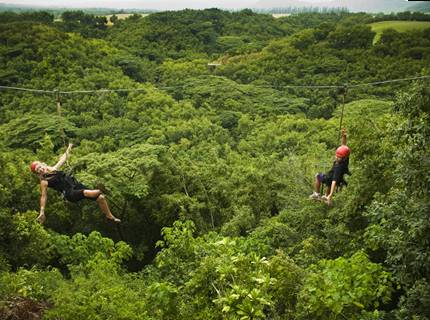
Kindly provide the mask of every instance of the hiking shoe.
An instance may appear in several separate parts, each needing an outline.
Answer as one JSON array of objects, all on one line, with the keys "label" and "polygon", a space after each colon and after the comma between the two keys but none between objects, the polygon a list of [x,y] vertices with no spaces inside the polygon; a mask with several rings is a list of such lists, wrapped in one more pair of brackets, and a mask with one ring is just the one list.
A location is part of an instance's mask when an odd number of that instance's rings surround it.
[{"label": "hiking shoe", "polygon": [[313,194],[308,197],[311,199],[316,200],[320,200],[321,198],[320,194],[319,193],[313,192]]}]

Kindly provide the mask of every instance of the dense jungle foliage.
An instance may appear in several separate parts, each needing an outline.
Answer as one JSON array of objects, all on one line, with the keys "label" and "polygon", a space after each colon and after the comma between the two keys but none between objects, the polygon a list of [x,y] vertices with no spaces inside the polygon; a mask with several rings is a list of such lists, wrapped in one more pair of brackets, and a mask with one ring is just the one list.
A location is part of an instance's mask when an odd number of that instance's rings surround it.
[{"label": "dense jungle foliage", "polygon": [[[0,319],[329,319],[430,319],[430,92],[428,80],[405,81],[353,87],[357,84],[427,75],[430,61],[430,29],[402,33],[387,29],[376,44],[369,23],[381,18],[344,12],[300,14],[278,19],[246,10],[232,13],[210,8],[202,11],[161,12],[144,17],[134,15],[107,28],[103,19],[83,12],[64,12],[62,21],[54,21],[49,13],[3,14],[0,30],[0,86],[67,91],[133,88],[137,91],[63,93],[61,114],[56,111],[55,94],[3,89],[0,95]],[[53,165],[64,150],[66,141],[76,144],[66,168],[85,184],[104,189],[113,213],[123,220],[119,228],[105,220],[94,202],[67,203],[54,190],[49,190],[45,225],[37,223],[40,195],[38,178],[29,171],[29,162],[38,159]],[[333,207],[309,200],[315,173],[329,170],[337,145],[343,96],[345,100],[343,124],[352,150],[348,186],[336,194]],[[347,93],[334,87],[306,88],[302,85],[347,86]]]}]

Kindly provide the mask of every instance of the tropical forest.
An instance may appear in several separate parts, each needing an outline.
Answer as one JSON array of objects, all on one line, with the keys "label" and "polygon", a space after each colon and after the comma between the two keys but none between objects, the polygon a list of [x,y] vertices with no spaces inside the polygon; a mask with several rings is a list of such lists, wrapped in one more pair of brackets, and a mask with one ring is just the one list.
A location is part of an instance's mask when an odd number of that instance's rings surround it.
[{"label": "tropical forest", "polygon": [[[296,13],[277,18],[250,10],[187,9],[126,16],[100,16],[77,9],[56,14],[44,11],[0,12],[0,319],[5,320],[156,320],[359,319],[430,320],[430,15],[406,11],[392,14],[353,13],[343,9]],[[339,146],[345,141],[349,149],[349,170],[344,182],[329,198],[311,199],[321,173],[330,172]],[[78,193],[83,201],[72,201],[39,172],[51,167],[90,189]],[[334,190],[322,185],[321,195]],[[105,206],[117,219],[110,220]]]}]

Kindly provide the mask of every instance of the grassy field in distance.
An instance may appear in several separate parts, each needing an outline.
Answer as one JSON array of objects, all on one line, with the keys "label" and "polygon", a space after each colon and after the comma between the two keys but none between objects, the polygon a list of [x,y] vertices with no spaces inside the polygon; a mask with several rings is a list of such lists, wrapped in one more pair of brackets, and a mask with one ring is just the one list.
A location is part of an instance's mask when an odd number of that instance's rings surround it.
[{"label": "grassy field in distance", "polygon": [[[128,17],[133,15],[135,13],[122,13],[118,14],[115,14],[118,18],[120,20],[128,18]],[[113,24],[110,21],[110,17],[112,17],[112,15],[106,15],[106,17],[108,20],[108,25],[110,26]],[[143,17],[148,15],[150,14],[139,14],[139,13],[137,14]]]},{"label": "grassy field in distance", "polygon": [[279,18],[286,17],[292,15],[289,13],[275,13],[271,15],[275,18]]},{"label": "grassy field in distance", "polygon": [[379,40],[383,30],[385,30],[391,28],[399,32],[403,32],[414,29],[421,29],[430,28],[430,21],[381,21],[383,22],[378,22],[370,24],[372,31],[376,32],[376,37],[375,35],[374,43],[375,43]]}]

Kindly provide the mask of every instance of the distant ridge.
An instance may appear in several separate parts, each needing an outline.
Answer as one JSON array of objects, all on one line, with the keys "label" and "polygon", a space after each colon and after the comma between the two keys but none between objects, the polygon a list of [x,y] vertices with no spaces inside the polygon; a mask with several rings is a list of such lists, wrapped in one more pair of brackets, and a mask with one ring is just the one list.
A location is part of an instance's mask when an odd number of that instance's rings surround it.
[{"label": "distant ridge", "polygon": [[420,1],[415,3],[413,2],[411,2],[411,4],[407,9],[411,11],[429,12],[430,12],[430,2],[428,1],[422,2],[424,1]]},{"label": "distant ridge", "polygon": [[[430,12],[430,1],[418,1],[394,0],[302,0],[253,0],[249,0],[248,4],[240,7],[229,6],[219,8],[224,10],[233,9],[237,10],[245,8],[260,9],[267,11],[272,9],[287,8],[345,8],[352,12],[382,12],[386,13],[404,11],[413,11]],[[112,8],[108,6],[86,7],[72,7],[65,5],[52,5],[36,4],[32,5],[24,4],[0,3],[0,12],[5,11],[13,11],[20,12],[38,10],[57,10],[64,11],[69,10],[100,11],[112,11],[125,10],[128,12],[154,12],[166,10],[183,10],[176,5],[171,5],[170,0],[159,0],[157,9],[153,6],[146,8]]]},{"label": "distant ridge", "polygon": [[428,1],[415,1],[413,3],[403,0],[359,0],[361,1],[353,0],[329,0],[317,2],[313,2],[302,0],[259,0],[255,5],[256,8],[263,8],[270,9],[268,8],[308,7],[317,7],[340,8],[346,8],[350,11],[356,12],[360,11],[371,12],[389,12],[404,11],[410,9],[412,4],[417,7],[422,4],[427,5]]},{"label": "distant ridge", "polygon": [[[124,9],[113,8],[107,7],[80,7],[78,6],[74,7],[70,7],[62,5],[50,5],[36,4],[32,5],[24,4],[20,4],[0,3],[0,12],[8,11],[17,12],[45,11],[52,12],[60,12],[77,10],[81,10],[88,13],[99,14],[101,15],[106,14],[117,13],[121,13]],[[128,13],[147,13],[158,12],[154,9],[136,8],[129,8],[125,10]]]}]

